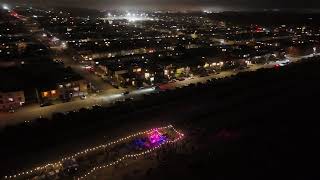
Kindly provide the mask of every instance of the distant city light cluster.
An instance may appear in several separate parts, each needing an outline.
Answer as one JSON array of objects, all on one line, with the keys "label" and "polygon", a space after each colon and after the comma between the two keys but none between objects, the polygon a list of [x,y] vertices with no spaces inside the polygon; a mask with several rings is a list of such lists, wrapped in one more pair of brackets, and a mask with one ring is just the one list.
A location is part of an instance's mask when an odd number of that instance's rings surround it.
[{"label": "distant city light cluster", "polygon": [[144,13],[133,13],[127,12],[126,14],[118,15],[113,15],[110,13],[107,14],[107,19],[110,20],[115,20],[124,19],[130,21],[128,22],[144,21],[153,21],[154,19],[149,17],[148,14]]},{"label": "distant city light cluster", "polygon": [[208,10],[203,10],[204,13],[208,13],[209,14],[213,12],[209,10]]}]

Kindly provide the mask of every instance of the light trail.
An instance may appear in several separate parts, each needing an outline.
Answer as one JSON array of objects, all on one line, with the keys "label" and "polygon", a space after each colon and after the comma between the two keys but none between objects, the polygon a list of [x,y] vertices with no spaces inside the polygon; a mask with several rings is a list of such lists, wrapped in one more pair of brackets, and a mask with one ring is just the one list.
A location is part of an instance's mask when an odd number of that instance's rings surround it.
[{"label": "light trail", "polygon": [[137,94],[135,95],[144,94],[150,93],[155,91],[157,89],[154,87],[149,87],[151,88],[146,88],[138,90],[132,91],[131,94]]}]

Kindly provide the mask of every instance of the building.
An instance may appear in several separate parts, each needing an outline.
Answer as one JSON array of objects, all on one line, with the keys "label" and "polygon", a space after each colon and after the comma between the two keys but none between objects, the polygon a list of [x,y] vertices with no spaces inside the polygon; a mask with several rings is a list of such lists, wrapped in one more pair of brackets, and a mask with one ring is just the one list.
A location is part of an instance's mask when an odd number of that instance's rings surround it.
[{"label": "building", "polygon": [[107,78],[108,79],[118,81],[121,75],[123,74],[127,74],[129,71],[129,66],[121,63],[101,63],[96,69],[96,73],[101,76],[106,76]]},{"label": "building", "polygon": [[88,94],[88,85],[86,81],[82,79],[76,79],[74,80],[73,80],[62,82],[49,86],[40,89],[38,93],[39,93],[40,99],[42,102],[54,100],[68,100],[75,97],[79,97]]},{"label": "building", "polygon": [[25,100],[24,91],[10,91],[4,92],[0,91],[0,111],[7,111],[11,109],[16,109],[22,106],[25,102]]}]

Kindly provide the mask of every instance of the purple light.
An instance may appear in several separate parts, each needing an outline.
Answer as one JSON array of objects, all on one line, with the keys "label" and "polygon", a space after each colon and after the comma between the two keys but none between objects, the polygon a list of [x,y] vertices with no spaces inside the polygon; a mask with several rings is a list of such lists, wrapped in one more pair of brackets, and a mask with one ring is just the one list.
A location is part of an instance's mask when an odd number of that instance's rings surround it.
[{"label": "purple light", "polygon": [[156,143],[163,140],[163,136],[161,134],[158,130],[155,130],[151,132],[149,136],[149,139],[152,144]]}]

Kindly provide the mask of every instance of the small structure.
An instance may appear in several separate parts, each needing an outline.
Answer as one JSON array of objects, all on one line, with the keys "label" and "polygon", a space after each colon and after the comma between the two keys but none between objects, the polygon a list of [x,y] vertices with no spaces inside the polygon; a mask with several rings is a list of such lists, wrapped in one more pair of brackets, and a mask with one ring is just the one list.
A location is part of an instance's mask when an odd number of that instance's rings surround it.
[{"label": "small structure", "polygon": [[7,111],[12,109],[16,109],[23,105],[25,102],[25,100],[24,91],[20,90],[13,90],[11,91],[0,91],[0,111]]},{"label": "small structure", "polygon": [[39,90],[39,95],[42,101],[53,100],[59,99],[63,100],[67,100],[73,98],[73,97],[77,97],[85,95],[88,93],[88,86],[86,81],[82,79],[71,79],[64,81],[58,82],[50,86],[48,86]]}]

